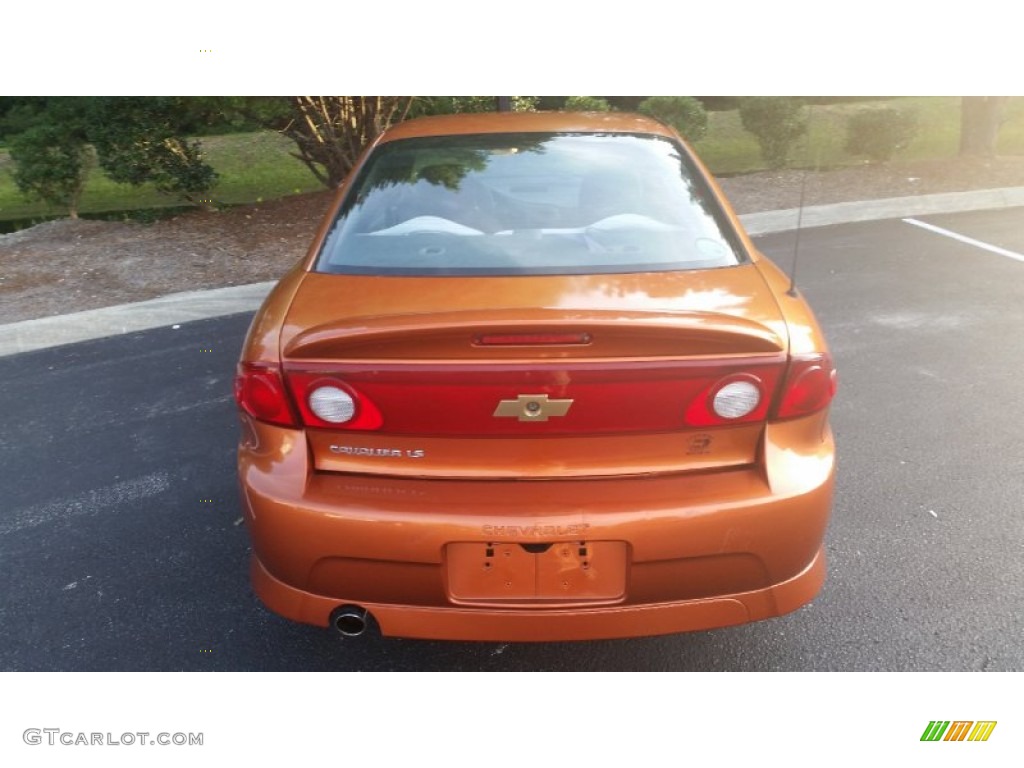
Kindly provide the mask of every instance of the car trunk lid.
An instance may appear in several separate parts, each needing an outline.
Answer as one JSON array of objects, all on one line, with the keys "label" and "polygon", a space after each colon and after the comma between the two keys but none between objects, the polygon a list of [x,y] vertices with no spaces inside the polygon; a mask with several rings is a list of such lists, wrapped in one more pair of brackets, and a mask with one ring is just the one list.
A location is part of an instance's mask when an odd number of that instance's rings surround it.
[{"label": "car trunk lid", "polygon": [[[287,320],[282,357],[287,384],[302,415],[317,470],[433,477],[511,477],[528,478],[619,475],[724,467],[754,463],[762,428],[786,364],[786,343],[773,302],[765,302],[757,269],[740,267],[681,280],[678,274],[452,280],[308,275]],[[336,385],[354,396],[362,413],[374,409],[381,417],[367,428],[325,423],[309,408],[309,394],[324,385]],[[726,380],[757,381],[761,402],[742,419],[707,419],[712,391]],[[452,292],[445,298],[430,291],[440,284]]]}]

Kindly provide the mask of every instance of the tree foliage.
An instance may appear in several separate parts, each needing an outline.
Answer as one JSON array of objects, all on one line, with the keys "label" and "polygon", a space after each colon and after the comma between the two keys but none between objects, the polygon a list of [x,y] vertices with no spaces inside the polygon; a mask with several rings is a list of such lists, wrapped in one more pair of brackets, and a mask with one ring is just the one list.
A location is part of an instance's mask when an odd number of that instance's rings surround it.
[{"label": "tree foliage", "polygon": [[87,110],[87,130],[89,138],[96,148],[100,165],[113,181],[137,185],[151,182],[158,191],[198,203],[216,181],[217,173],[204,161],[200,141],[187,139],[184,134],[194,132],[202,121],[199,115],[185,99],[177,97],[104,97],[90,100]]},{"label": "tree foliage", "polygon": [[740,100],[739,112],[743,128],[754,135],[758,141],[763,159],[770,168],[781,168],[787,164],[794,144],[807,130],[807,118],[803,100],[789,97],[746,97]]},{"label": "tree foliage", "polygon": [[607,99],[601,97],[589,96],[570,96],[565,100],[564,109],[568,111],[582,111],[605,112],[613,110]]},{"label": "tree foliage", "polygon": [[[408,117],[416,117],[434,115],[491,112],[497,110],[497,96],[426,96],[414,98]],[[532,111],[536,110],[539,98],[535,96],[509,96],[511,109],[516,112]]]},{"label": "tree foliage", "polygon": [[866,155],[875,162],[887,162],[897,152],[906,148],[917,134],[919,122],[914,111],[885,107],[860,111],[851,116],[847,124],[847,132],[845,151],[853,155]]},{"label": "tree foliage", "polygon": [[639,111],[655,118],[675,128],[687,141],[695,142],[704,137],[707,127],[707,113],[700,101],[693,97],[687,96],[652,96],[639,103]]},{"label": "tree foliage", "polygon": [[20,191],[28,198],[40,200],[50,205],[67,209],[71,218],[78,218],[79,203],[89,172],[95,161],[93,149],[76,131],[57,125],[41,124],[32,127],[16,135],[10,142],[10,155],[15,164],[13,178]]},{"label": "tree foliage", "polygon": [[39,114],[46,106],[48,100],[44,97],[6,97],[0,96],[0,142],[4,142],[8,138],[24,132],[37,124]]},{"label": "tree foliage", "polygon": [[18,187],[29,197],[68,207],[71,215],[77,215],[77,203],[94,158],[112,180],[135,185],[151,182],[158,191],[194,202],[200,202],[216,180],[216,172],[204,161],[200,142],[186,137],[205,124],[212,106],[209,100],[174,97],[49,97],[8,102],[0,127],[8,132]]},{"label": "tree foliage", "polygon": [[[487,112],[496,110],[496,96],[441,96],[427,97],[393,96],[300,96],[300,97],[248,99],[238,106],[248,117],[263,126],[279,132],[294,142],[296,149],[294,156],[303,162],[320,182],[329,188],[337,187],[353,168],[364,148],[391,125],[411,117],[443,114]],[[513,110],[528,111],[535,108],[537,97],[511,97]]]}]

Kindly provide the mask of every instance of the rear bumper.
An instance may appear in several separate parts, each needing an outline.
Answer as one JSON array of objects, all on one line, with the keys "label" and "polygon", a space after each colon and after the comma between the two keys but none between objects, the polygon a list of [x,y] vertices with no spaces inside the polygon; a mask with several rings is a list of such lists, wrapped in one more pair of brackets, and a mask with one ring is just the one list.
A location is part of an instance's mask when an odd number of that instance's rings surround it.
[{"label": "rear bumper", "polygon": [[[239,452],[240,481],[246,518],[253,540],[252,582],[258,596],[272,611],[293,620],[325,627],[334,608],[356,604],[372,613],[384,634],[420,638],[499,641],[553,641],[655,635],[735,625],[781,615],[808,603],[821,588],[825,572],[823,541],[831,508],[834,476],[834,448],[824,415],[766,427],[761,467],[646,477],[536,481],[399,479],[313,472],[302,433],[255,423]],[[504,545],[538,543],[620,542],[626,555],[622,592],[572,600],[466,600],[452,584],[452,544]]]},{"label": "rear bumper", "polygon": [[[793,611],[809,602],[819,591],[824,581],[826,569],[823,547],[803,572],[788,580],[767,589],[718,597],[669,603],[566,609],[499,609],[450,607],[445,608],[371,603],[361,604],[376,620],[383,634],[411,638],[505,642],[538,642],[620,638],[668,634],[725,627],[773,617]],[[342,604],[350,603],[296,589],[273,577],[255,555],[250,566],[254,589],[266,606],[276,613],[296,621],[325,626],[330,613]]]}]

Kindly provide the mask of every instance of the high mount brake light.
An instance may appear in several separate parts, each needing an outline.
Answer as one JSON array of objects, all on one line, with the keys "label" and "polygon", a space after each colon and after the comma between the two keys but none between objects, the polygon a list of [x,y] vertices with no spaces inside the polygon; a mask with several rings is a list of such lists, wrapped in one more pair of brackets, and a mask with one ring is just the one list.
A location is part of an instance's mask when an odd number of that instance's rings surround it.
[{"label": "high mount brake light", "polygon": [[257,420],[284,426],[296,426],[296,420],[278,368],[270,364],[240,363],[237,369],[234,385],[235,400],[242,411]]},{"label": "high mount brake light", "polygon": [[479,335],[474,340],[474,344],[478,346],[530,346],[553,345],[585,345],[590,343],[593,337],[588,333],[495,333]]}]

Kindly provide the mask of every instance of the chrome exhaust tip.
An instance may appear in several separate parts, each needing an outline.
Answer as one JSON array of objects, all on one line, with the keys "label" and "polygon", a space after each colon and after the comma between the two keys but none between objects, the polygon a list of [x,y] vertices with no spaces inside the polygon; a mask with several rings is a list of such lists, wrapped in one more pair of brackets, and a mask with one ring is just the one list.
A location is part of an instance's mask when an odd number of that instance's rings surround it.
[{"label": "chrome exhaust tip", "polygon": [[362,635],[367,628],[368,612],[363,608],[351,604],[338,608],[332,615],[331,623],[343,637],[356,637]]}]

